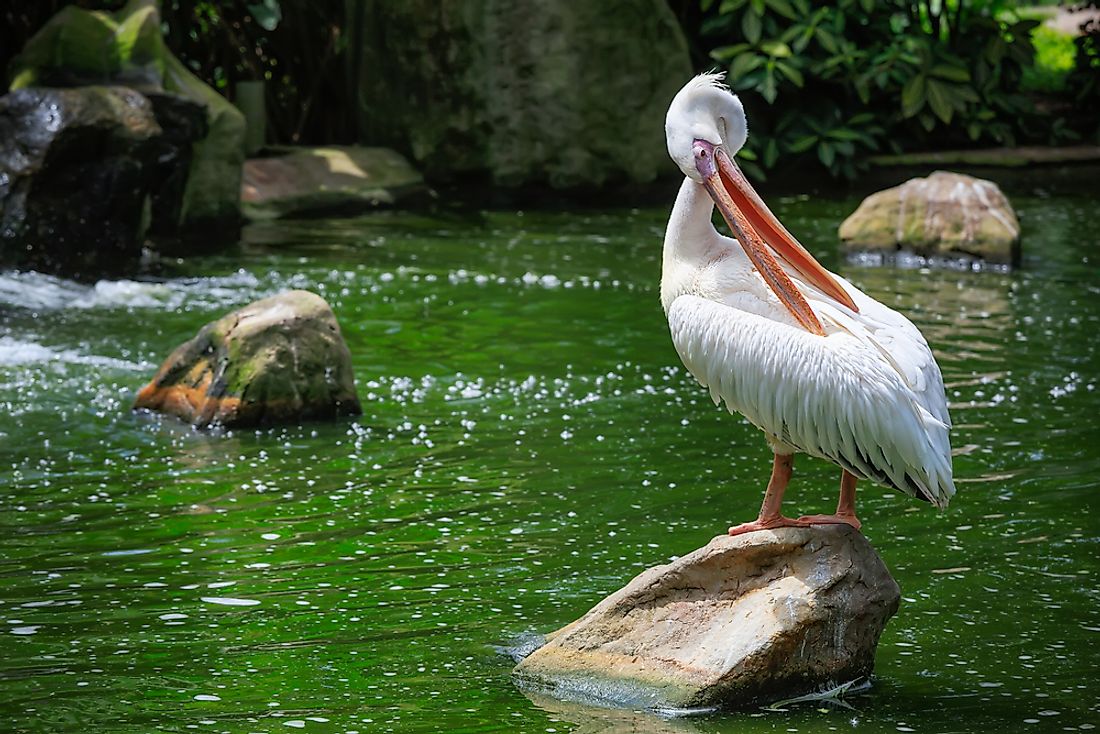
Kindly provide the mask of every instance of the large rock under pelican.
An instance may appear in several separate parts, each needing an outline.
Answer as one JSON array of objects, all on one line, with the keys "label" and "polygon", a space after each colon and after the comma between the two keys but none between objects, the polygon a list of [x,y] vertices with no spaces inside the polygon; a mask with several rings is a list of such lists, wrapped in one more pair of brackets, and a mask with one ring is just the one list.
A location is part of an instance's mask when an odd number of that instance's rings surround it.
[{"label": "large rock under pelican", "polygon": [[669,564],[648,569],[576,621],[550,635],[547,642],[520,662],[513,673],[518,680],[561,698],[589,700],[637,708],[686,709],[701,707],[742,708],[824,690],[871,675],[877,643],[886,623],[898,608],[900,590],[876,552],[860,533],[844,524],[775,530],[715,538],[707,545]]},{"label": "large rock under pelican", "polygon": [[246,426],[296,422],[308,419],[328,419],[361,413],[349,353],[332,310],[324,299],[309,291],[293,290],[257,301],[204,326],[196,336],[178,347],[166,360],[154,378],[139,393],[133,407],[175,415],[198,426]]},{"label": "large rock under pelican", "polygon": [[1019,259],[1020,226],[1010,203],[995,183],[958,173],[937,171],[925,178],[913,178],[898,186],[869,195],[840,226],[839,236],[848,252],[876,252],[888,254],[903,250],[926,257],[968,257],[999,264],[1015,264]]}]

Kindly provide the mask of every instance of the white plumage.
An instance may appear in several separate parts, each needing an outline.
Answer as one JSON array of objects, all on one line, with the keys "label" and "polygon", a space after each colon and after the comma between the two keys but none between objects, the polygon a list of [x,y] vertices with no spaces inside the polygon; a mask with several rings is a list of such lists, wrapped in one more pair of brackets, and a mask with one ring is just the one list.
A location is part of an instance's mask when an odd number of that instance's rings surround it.
[{"label": "white plumage", "polygon": [[[948,414],[941,374],[925,339],[909,320],[815,263],[809,268],[766,221],[782,227],[749,187],[729,158],[747,136],[741,104],[710,74],[691,81],[674,99],[666,124],[670,154],[687,176],[678,194],[664,240],[661,294],[675,348],[691,374],[732,412],[739,412],[765,433],[778,461],[798,451],[831,461],[858,478],[868,478],[945,508],[953,493]],[[711,221],[715,201],[737,235],[735,240],[717,233]],[[744,529],[799,523],[777,514],[785,480],[773,510],[781,522],[765,523],[765,511]],[[783,271],[769,282],[760,272],[774,269]],[[799,315],[799,305],[807,306],[813,316]]]}]

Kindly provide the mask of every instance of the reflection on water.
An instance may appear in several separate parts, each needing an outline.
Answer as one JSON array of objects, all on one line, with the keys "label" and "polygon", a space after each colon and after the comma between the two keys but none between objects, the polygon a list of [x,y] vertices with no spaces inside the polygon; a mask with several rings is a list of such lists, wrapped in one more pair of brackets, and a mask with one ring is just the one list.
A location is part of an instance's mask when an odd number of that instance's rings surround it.
[{"label": "reflection on water", "polygon": [[[237,254],[188,260],[158,282],[106,281],[90,287],[31,273],[0,273],[0,636],[0,713],[19,731],[548,731],[892,731],[1083,730],[1100,717],[1094,679],[1100,626],[1096,507],[1100,470],[1100,354],[1096,235],[1085,199],[1023,199],[1026,267],[1017,273],[901,270],[840,265],[832,249],[836,224],[855,202],[781,201],[778,212],[808,245],[870,294],[910,314],[937,352],[949,387],[960,494],[945,514],[870,486],[860,493],[865,529],[902,586],[904,602],[880,643],[876,684],[847,710],[800,703],[785,711],[665,719],[644,713],[607,711],[527,695],[511,685],[509,658],[496,651],[519,636],[561,627],[648,566],[682,555],[754,513],[769,469],[760,435],[714,406],[682,370],[670,344],[656,294],[663,212],[485,214],[469,219],[386,214],[356,220],[267,224],[249,229]],[[315,289],[333,304],[353,354],[365,414],[354,422],[203,434],[170,420],[128,413],[131,398],[172,347],[233,306],[294,286]],[[793,512],[821,512],[835,502],[836,469],[802,457],[790,495]]]}]

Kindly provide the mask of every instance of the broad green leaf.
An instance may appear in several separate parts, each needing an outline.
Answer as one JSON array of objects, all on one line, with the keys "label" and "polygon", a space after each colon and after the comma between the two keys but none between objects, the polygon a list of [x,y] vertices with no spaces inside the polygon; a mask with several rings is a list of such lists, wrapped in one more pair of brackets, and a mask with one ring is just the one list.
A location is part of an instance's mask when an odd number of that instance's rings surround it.
[{"label": "broad green leaf", "polygon": [[788,150],[794,153],[801,153],[806,151],[816,145],[819,139],[817,135],[807,135],[797,139],[788,146]]},{"label": "broad green leaf", "polygon": [[923,75],[917,75],[910,79],[903,88],[901,97],[903,117],[909,118],[918,113],[924,106],[926,101],[925,78]]},{"label": "broad green leaf", "polygon": [[839,45],[835,36],[831,32],[819,26],[815,32],[815,36],[818,42],[825,50],[831,54],[837,54],[839,51]]},{"label": "broad green leaf", "polygon": [[776,61],[776,66],[792,83],[801,88],[805,84],[803,75],[799,70],[789,63],[782,61]]},{"label": "broad green leaf", "polygon": [[870,103],[871,96],[869,84],[865,78],[857,78],[854,83],[856,91],[862,103],[866,105]]},{"label": "broad green leaf", "polygon": [[822,142],[817,148],[818,156],[820,160],[827,168],[831,169],[835,160],[835,151],[833,147],[826,143]]},{"label": "broad green leaf", "polygon": [[970,81],[970,75],[967,69],[963,67],[951,64],[943,63],[938,63],[929,70],[929,75],[943,79],[956,82],[965,83]]},{"label": "broad green leaf", "polygon": [[725,15],[737,10],[745,4],[748,0],[723,0],[719,8],[719,13]]},{"label": "broad green leaf", "polygon": [[779,155],[779,148],[775,138],[770,138],[764,149],[762,163],[765,168],[773,168]]},{"label": "broad green leaf", "polygon": [[746,75],[761,66],[764,60],[761,57],[749,52],[744,52],[736,56],[730,67],[729,72],[731,79],[737,79]]},{"label": "broad green leaf", "polygon": [[769,65],[766,69],[763,81],[760,90],[761,94],[769,103],[773,103],[777,96],[778,91],[773,69]]},{"label": "broad green leaf", "polygon": [[827,132],[827,138],[839,141],[854,141],[860,139],[860,135],[858,132],[845,128],[835,128]]},{"label": "broad green leaf", "polygon": [[762,29],[762,22],[760,17],[751,10],[746,10],[742,17],[742,29],[745,39],[750,43],[754,44],[758,43],[761,37]]},{"label": "broad green leaf", "polygon": [[720,61],[727,62],[741,54],[746,50],[752,47],[748,44],[737,44],[718,47],[712,50],[710,54],[711,58]]},{"label": "broad green leaf", "polygon": [[[965,102],[978,103],[980,99],[977,93],[970,86],[953,85],[952,87],[956,96]],[[964,105],[960,104],[956,106],[961,108]]]},{"label": "broad green leaf", "polygon": [[765,0],[767,6],[780,15],[791,20],[798,20],[798,14],[788,0]]},{"label": "broad green leaf", "polygon": [[927,85],[927,98],[932,111],[945,123],[950,123],[953,115],[955,106],[952,101],[950,87],[941,82],[934,80],[928,80]]},{"label": "broad green leaf", "polygon": [[760,49],[765,53],[774,58],[787,58],[791,56],[791,48],[785,43],[774,41],[766,41],[760,44]]},{"label": "broad green leaf", "polygon": [[754,14],[761,18],[765,15],[766,9],[764,0],[750,0],[751,9]]},{"label": "broad green leaf", "polygon": [[[768,179],[764,171],[760,166],[753,162],[745,161],[741,166],[744,173],[752,180],[759,181],[764,181]],[[744,149],[738,153],[738,158],[743,157]]]}]

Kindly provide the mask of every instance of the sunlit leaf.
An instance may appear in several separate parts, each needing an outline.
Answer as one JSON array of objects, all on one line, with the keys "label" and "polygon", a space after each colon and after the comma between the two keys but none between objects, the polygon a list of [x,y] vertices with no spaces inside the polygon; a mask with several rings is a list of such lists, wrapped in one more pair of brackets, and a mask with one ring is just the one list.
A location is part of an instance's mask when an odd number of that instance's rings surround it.
[{"label": "sunlit leaf", "polygon": [[765,53],[775,58],[787,58],[791,56],[791,48],[785,43],[774,41],[766,41],[760,44],[760,49]]}]

